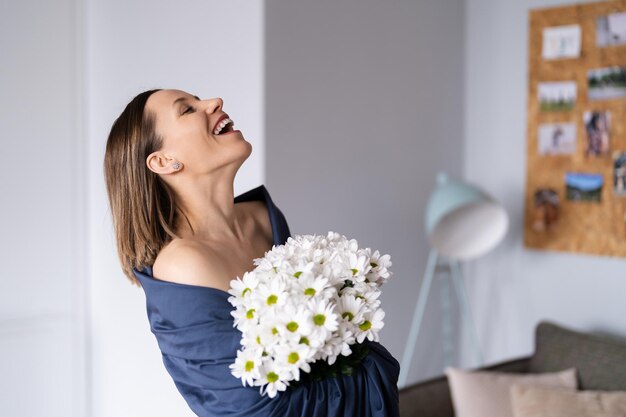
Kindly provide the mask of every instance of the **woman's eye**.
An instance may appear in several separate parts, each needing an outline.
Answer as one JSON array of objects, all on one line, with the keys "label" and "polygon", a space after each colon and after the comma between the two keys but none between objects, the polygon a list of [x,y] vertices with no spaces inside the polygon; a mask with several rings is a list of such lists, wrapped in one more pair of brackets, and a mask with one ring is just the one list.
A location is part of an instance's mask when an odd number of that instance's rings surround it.
[{"label": "woman's eye", "polygon": [[193,107],[187,107],[183,113],[181,114],[185,114],[190,110],[194,110]]}]

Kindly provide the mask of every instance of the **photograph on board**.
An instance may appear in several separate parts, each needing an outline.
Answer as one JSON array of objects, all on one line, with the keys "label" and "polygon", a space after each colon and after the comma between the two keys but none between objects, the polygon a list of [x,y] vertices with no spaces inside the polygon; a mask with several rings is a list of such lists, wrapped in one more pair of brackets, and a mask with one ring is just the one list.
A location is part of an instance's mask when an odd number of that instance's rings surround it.
[{"label": "photograph on board", "polygon": [[559,216],[559,198],[556,190],[549,188],[537,188],[534,193],[533,216],[533,220],[532,227],[534,231],[541,232],[551,229],[557,224]]},{"label": "photograph on board", "polygon": [[576,58],[580,56],[581,44],[581,27],[576,24],[574,25],[569,25],[549,27],[543,29],[542,57],[546,60],[561,59]]},{"label": "photograph on board", "polygon": [[610,133],[611,115],[610,111],[586,111],[583,115],[583,119],[585,127],[585,135],[586,141],[585,152],[585,156],[605,156],[609,154],[610,148]]},{"label": "photograph on board", "polygon": [[571,154],[575,152],[576,148],[576,123],[547,123],[539,125],[538,132],[539,136],[538,145],[538,153],[541,155],[552,155]]},{"label": "photograph on board", "polygon": [[626,152],[622,151],[615,151],[613,155],[613,161],[614,193],[615,195],[626,196]]},{"label": "photograph on board", "polygon": [[620,12],[618,13],[614,13],[596,18],[596,45],[600,47],[604,47],[608,46],[626,44],[626,12]]},{"label": "photograph on board", "polygon": [[601,198],[603,183],[603,178],[602,174],[567,172],[565,176],[566,188],[566,199],[572,201],[582,201],[601,202]]},{"label": "photograph on board", "polygon": [[620,98],[626,96],[626,69],[618,66],[614,66],[610,67],[607,67],[588,70],[588,98],[591,100],[599,100],[616,98]]},{"label": "photograph on board", "polygon": [[563,111],[570,111],[574,108],[576,100],[577,86],[575,81],[558,81],[556,82],[540,82],[538,85],[538,95],[540,107],[540,111],[544,112]]}]

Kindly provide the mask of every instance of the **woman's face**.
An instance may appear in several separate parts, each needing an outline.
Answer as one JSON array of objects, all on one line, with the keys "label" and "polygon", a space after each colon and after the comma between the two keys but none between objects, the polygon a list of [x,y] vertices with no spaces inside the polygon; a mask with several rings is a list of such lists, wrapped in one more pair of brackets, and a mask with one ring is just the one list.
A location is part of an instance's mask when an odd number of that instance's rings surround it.
[{"label": "woman's face", "polygon": [[[223,167],[230,167],[235,172],[250,154],[252,150],[251,144],[245,140],[241,132],[228,127],[218,134],[214,132],[219,120],[226,114],[222,109],[223,102],[221,98],[201,100],[197,97],[180,90],[168,89],[154,92],[146,101],[146,110],[153,112],[155,116],[155,131],[164,139],[162,148],[148,156],[146,161],[150,169],[158,173],[166,173],[176,171],[171,168],[173,162],[180,162],[188,173],[200,174],[213,172]],[[234,131],[225,133],[225,130]],[[233,122],[236,116],[232,116]]]}]

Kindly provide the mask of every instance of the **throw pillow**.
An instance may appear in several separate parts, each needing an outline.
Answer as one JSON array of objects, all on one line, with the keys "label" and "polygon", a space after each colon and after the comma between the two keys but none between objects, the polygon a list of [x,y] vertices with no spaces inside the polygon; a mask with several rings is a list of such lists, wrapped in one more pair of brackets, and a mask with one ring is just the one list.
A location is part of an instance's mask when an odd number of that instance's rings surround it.
[{"label": "throw pillow", "polygon": [[558,388],[550,388],[534,386],[513,385],[510,392],[513,413],[513,417],[622,417],[626,416],[626,391],[575,391]]},{"label": "throw pillow", "polygon": [[472,371],[449,367],[445,371],[449,383],[453,405],[456,417],[513,417],[510,396],[510,389],[515,384],[527,384],[568,388],[573,390],[577,389],[576,369],[572,368],[559,372],[536,374],[509,373],[490,371]]},{"label": "throw pillow", "polygon": [[535,340],[536,347],[533,355],[530,360],[528,371],[532,373],[551,372],[572,367],[577,369],[579,388],[583,390],[618,391],[626,391],[626,341],[620,339],[615,336],[604,336],[571,330],[550,322],[542,322],[537,325]]}]

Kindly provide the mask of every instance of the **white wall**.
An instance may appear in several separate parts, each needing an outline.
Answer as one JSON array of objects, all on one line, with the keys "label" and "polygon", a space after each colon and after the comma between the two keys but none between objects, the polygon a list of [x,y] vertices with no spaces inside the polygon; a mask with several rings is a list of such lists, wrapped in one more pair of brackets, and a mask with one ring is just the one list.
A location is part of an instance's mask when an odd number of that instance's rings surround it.
[{"label": "white wall", "polygon": [[90,224],[90,253],[92,260],[90,272],[92,329],[91,330],[93,394],[92,417],[193,416],[164,367],[156,340],[149,329],[143,290],[131,285],[121,271],[115,250],[111,220],[106,198],[102,166],[107,135],[114,120],[133,97],[143,90],[153,88],[175,88],[184,90],[203,98],[218,96],[224,99],[224,109],[231,115],[253,146],[253,153],[241,168],[235,182],[235,195],[264,182],[263,92],[263,2],[199,0],[181,2],[157,1],[86,0],[88,107],[89,178]]},{"label": "white wall", "polygon": [[[603,331],[622,336],[626,335],[626,302],[626,259],[612,257],[532,250],[523,247],[523,212],[526,158],[526,118],[528,70],[528,11],[533,8],[572,4],[565,1],[529,0],[521,1],[483,0],[466,0],[465,83],[465,172],[467,179],[481,185],[505,206],[511,217],[511,229],[502,245],[483,258],[466,265],[467,281],[478,329],[486,360],[490,362],[530,354],[533,350],[535,324],[542,319],[550,319],[579,330]],[[469,356],[465,363],[473,363]]]},{"label": "white wall", "polygon": [[0,415],[15,417],[27,416],[80,417],[85,415],[85,399],[88,389],[85,360],[85,252],[83,156],[85,147],[82,141],[82,103],[79,88],[82,78],[80,5],[72,0],[46,1],[0,1],[0,125],[2,129],[2,179],[0,183],[1,206],[0,227],[2,234],[0,244]]}]

